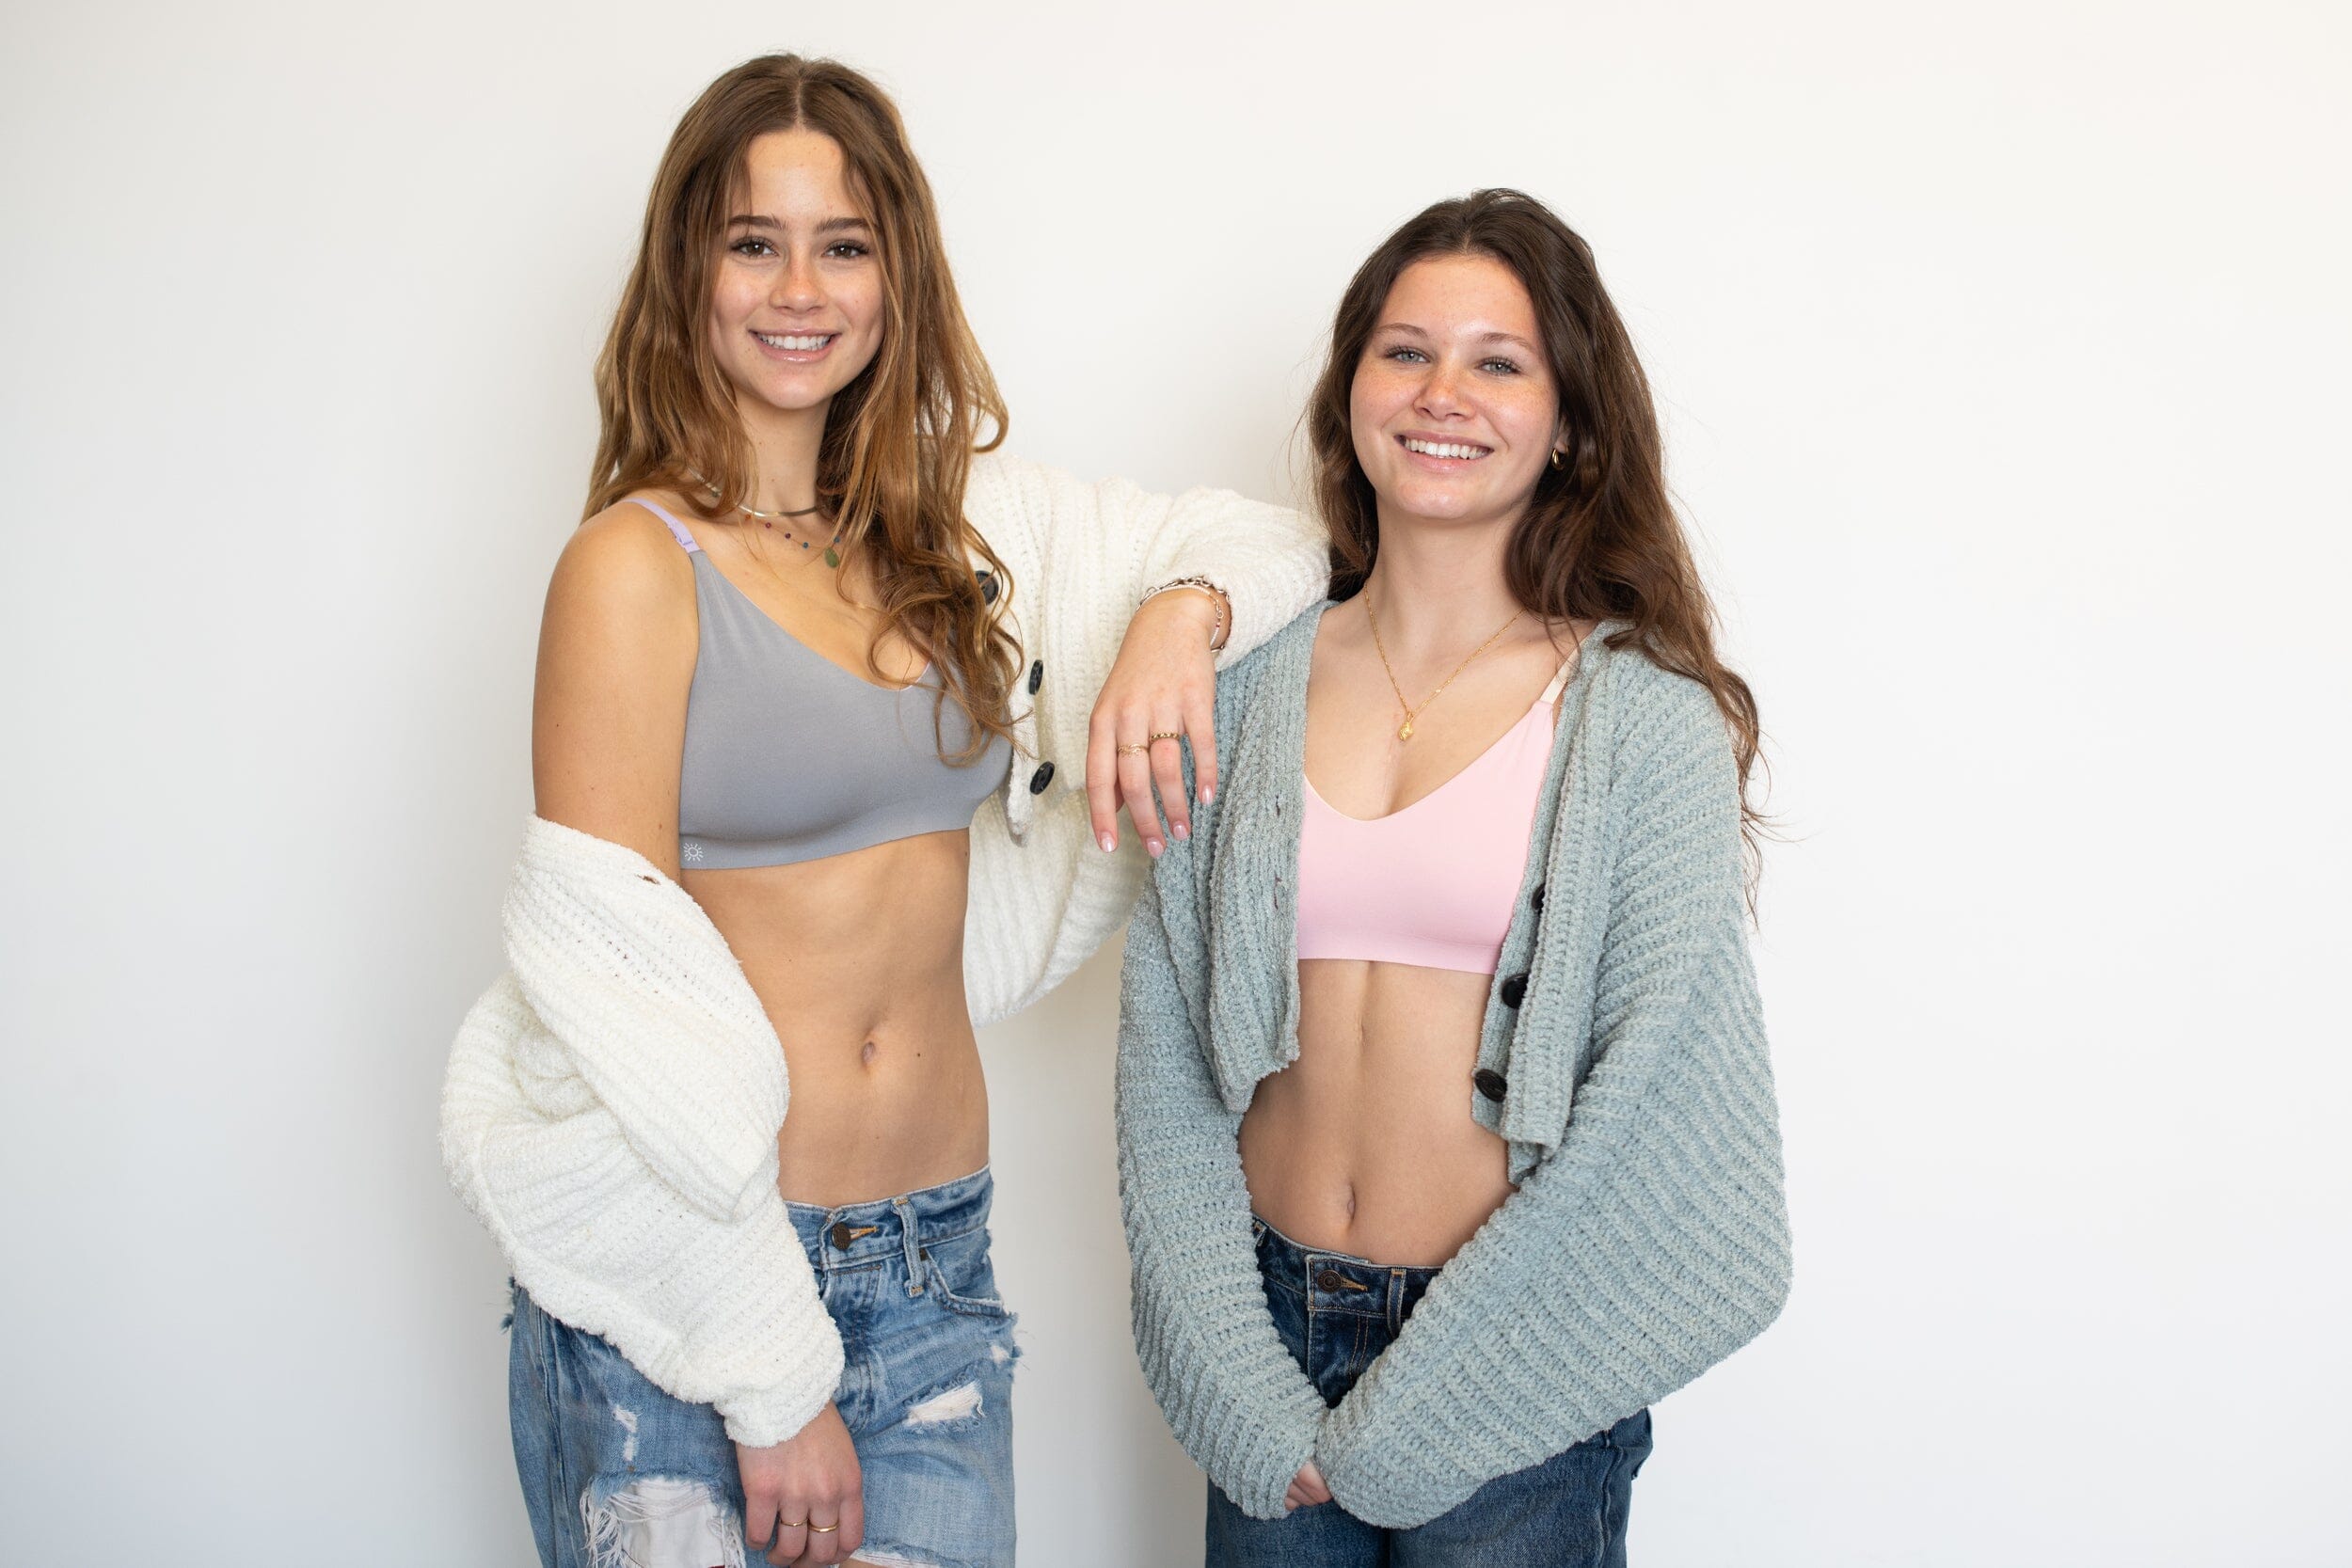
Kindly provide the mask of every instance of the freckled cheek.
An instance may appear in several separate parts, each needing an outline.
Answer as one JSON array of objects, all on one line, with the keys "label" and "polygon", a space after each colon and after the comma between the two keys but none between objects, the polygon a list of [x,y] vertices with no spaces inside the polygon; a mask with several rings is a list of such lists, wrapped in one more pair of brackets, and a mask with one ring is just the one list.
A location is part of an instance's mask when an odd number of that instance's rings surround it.
[{"label": "freckled cheek", "polygon": [[734,336],[750,319],[759,304],[759,293],[755,288],[746,287],[741,280],[723,276],[713,293],[710,316],[711,334],[715,343],[729,344]]},{"label": "freckled cheek", "polygon": [[1383,397],[1377,381],[1370,372],[1359,372],[1351,388],[1350,407],[1351,437],[1359,464],[1369,469],[1387,453],[1389,442],[1384,428],[1395,399]]}]

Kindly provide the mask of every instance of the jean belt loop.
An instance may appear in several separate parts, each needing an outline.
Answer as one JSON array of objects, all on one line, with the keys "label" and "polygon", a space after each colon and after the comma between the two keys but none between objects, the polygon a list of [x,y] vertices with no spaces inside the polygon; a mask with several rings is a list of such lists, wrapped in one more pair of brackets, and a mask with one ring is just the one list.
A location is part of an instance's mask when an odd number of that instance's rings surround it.
[{"label": "jean belt loop", "polygon": [[908,1292],[910,1296],[920,1296],[924,1291],[926,1271],[924,1256],[914,1210],[907,1197],[901,1196],[892,1200],[900,1227],[903,1250],[908,1275]]}]

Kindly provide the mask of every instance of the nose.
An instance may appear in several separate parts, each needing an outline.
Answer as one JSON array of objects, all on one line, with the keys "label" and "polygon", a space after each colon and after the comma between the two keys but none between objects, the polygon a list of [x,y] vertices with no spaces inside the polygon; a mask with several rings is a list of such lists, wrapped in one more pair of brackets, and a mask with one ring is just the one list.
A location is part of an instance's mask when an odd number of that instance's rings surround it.
[{"label": "nose", "polygon": [[1433,419],[1455,417],[1468,411],[1462,394],[1458,369],[1444,361],[1432,361],[1418,389],[1415,401],[1416,411]]},{"label": "nose", "polygon": [[825,296],[814,257],[803,251],[789,256],[776,276],[771,297],[771,307],[783,310],[811,310],[823,304]]}]

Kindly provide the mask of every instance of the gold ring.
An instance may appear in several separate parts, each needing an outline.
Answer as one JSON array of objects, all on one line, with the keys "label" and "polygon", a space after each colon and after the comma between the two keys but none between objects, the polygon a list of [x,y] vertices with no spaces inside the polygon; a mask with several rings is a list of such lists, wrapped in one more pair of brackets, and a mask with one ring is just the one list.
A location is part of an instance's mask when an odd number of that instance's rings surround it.
[{"label": "gold ring", "polygon": [[1142,743],[1122,744],[1116,747],[1116,754],[1122,756],[1148,752],[1150,747],[1148,742]]},{"label": "gold ring", "polygon": [[779,1528],[805,1528],[806,1520],[802,1521],[779,1521]]},{"label": "gold ring", "polygon": [[840,1528],[837,1523],[830,1526],[819,1526],[810,1525],[806,1527],[811,1533],[830,1533],[837,1531]]},{"label": "gold ring", "polygon": [[1150,737],[1153,741],[1168,739],[1182,739],[1182,732],[1153,732]]}]

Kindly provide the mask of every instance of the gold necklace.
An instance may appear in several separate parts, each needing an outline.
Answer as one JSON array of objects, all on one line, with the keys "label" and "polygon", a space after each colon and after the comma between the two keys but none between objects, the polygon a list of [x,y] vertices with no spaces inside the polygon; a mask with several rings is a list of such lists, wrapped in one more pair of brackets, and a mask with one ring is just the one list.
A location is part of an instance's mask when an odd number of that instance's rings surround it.
[{"label": "gold necklace", "polygon": [[1407,703],[1387,657],[1368,592],[1362,595],[1375,648],[1406,718],[1396,733],[1400,742],[1410,738],[1418,713],[1426,709],[1473,660],[1488,648],[1524,614],[1524,610],[1517,610],[1466,658],[1417,707]]}]

